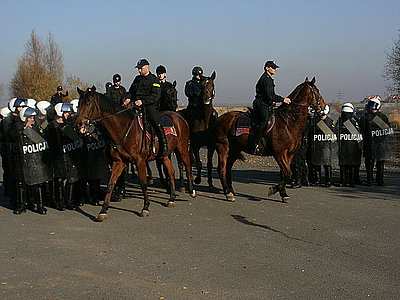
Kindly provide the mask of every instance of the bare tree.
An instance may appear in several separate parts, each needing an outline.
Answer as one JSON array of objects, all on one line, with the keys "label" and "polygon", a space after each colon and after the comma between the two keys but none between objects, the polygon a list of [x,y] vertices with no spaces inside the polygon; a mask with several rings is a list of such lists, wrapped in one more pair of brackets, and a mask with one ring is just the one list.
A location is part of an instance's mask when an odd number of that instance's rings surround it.
[{"label": "bare tree", "polygon": [[383,73],[383,78],[387,79],[387,89],[391,92],[396,93],[400,93],[400,29],[397,37],[394,41],[394,45],[392,49],[386,52],[386,62]]}]

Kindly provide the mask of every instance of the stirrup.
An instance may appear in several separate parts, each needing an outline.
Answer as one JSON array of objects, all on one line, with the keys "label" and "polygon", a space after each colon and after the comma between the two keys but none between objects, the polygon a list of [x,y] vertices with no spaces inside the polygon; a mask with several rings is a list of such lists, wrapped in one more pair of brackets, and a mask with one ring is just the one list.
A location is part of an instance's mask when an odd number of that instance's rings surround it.
[{"label": "stirrup", "polygon": [[253,154],[256,155],[261,155],[262,153],[258,144],[257,144],[254,149]]}]

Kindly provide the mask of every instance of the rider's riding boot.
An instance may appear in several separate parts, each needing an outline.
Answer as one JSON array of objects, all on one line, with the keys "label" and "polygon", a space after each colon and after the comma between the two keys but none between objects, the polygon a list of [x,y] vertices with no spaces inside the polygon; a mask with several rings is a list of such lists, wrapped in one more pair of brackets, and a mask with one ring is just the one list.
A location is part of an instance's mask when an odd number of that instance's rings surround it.
[{"label": "rider's riding boot", "polygon": [[254,149],[253,154],[256,155],[261,155],[262,153],[259,144],[263,134],[264,130],[264,128],[260,126],[261,127],[257,128],[257,132],[254,139]]},{"label": "rider's riding boot", "polygon": [[27,193],[26,192],[26,188],[23,182],[19,181],[16,184],[16,206],[13,212],[15,214],[20,214],[26,211],[26,197]]},{"label": "rider's riding boot", "polygon": [[324,166],[325,180],[325,187],[331,187],[332,183],[332,167],[330,166]]},{"label": "rider's riding boot", "polygon": [[167,156],[168,156],[168,147],[166,138],[164,130],[160,124],[159,123],[158,129],[159,147],[160,148],[159,151],[160,156],[164,157]]},{"label": "rider's riding boot", "polygon": [[367,175],[367,186],[372,186],[373,176],[374,161],[372,160],[365,160],[365,164]]},{"label": "rider's riding boot", "polygon": [[378,186],[383,186],[384,184],[384,165],[385,161],[377,161],[376,165],[377,169],[376,180]]},{"label": "rider's riding boot", "polygon": [[34,187],[35,191],[37,200],[37,211],[38,213],[43,215],[47,213],[47,210],[44,205],[44,198],[45,198],[42,187],[43,186],[39,185]]}]

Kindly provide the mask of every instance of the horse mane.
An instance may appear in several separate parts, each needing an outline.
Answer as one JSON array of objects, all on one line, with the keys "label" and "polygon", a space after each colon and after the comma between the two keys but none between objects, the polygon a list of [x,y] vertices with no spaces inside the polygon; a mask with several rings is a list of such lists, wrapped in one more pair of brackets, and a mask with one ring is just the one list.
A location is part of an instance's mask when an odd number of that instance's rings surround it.
[{"label": "horse mane", "polygon": [[[294,107],[293,105],[289,105],[284,103],[282,103],[280,107],[278,107],[275,111],[275,115],[285,120],[286,122],[290,120],[293,121],[298,118],[299,114],[301,114],[301,112],[297,109],[293,109]],[[299,84],[288,97],[292,100],[293,103],[298,103],[294,100],[298,99],[298,95],[305,85],[310,85],[310,83],[308,82],[304,82],[300,84]]]},{"label": "horse mane", "polygon": [[132,119],[134,116],[134,114],[132,110],[128,110],[120,113],[124,108],[121,107],[121,105],[110,99],[108,97],[101,93],[94,91],[93,95],[93,90],[89,89],[87,89],[85,93],[85,98],[96,95],[98,100],[99,106],[102,111],[112,114],[116,114],[121,118],[128,118]]}]

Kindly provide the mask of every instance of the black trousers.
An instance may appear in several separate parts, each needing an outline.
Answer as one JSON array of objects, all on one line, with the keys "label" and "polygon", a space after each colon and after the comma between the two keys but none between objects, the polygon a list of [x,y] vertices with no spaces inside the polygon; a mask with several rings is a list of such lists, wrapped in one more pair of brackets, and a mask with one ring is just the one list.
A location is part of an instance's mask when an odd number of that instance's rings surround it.
[{"label": "black trousers", "polygon": [[270,115],[270,107],[266,104],[263,102],[258,100],[254,100],[253,103],[253,107],[255,111],[256,117],[259,121],[259,127],[256,135],[255,136],[255,145],[259,145],[258,144],[263,134],[265,128],[268,122]]}]

